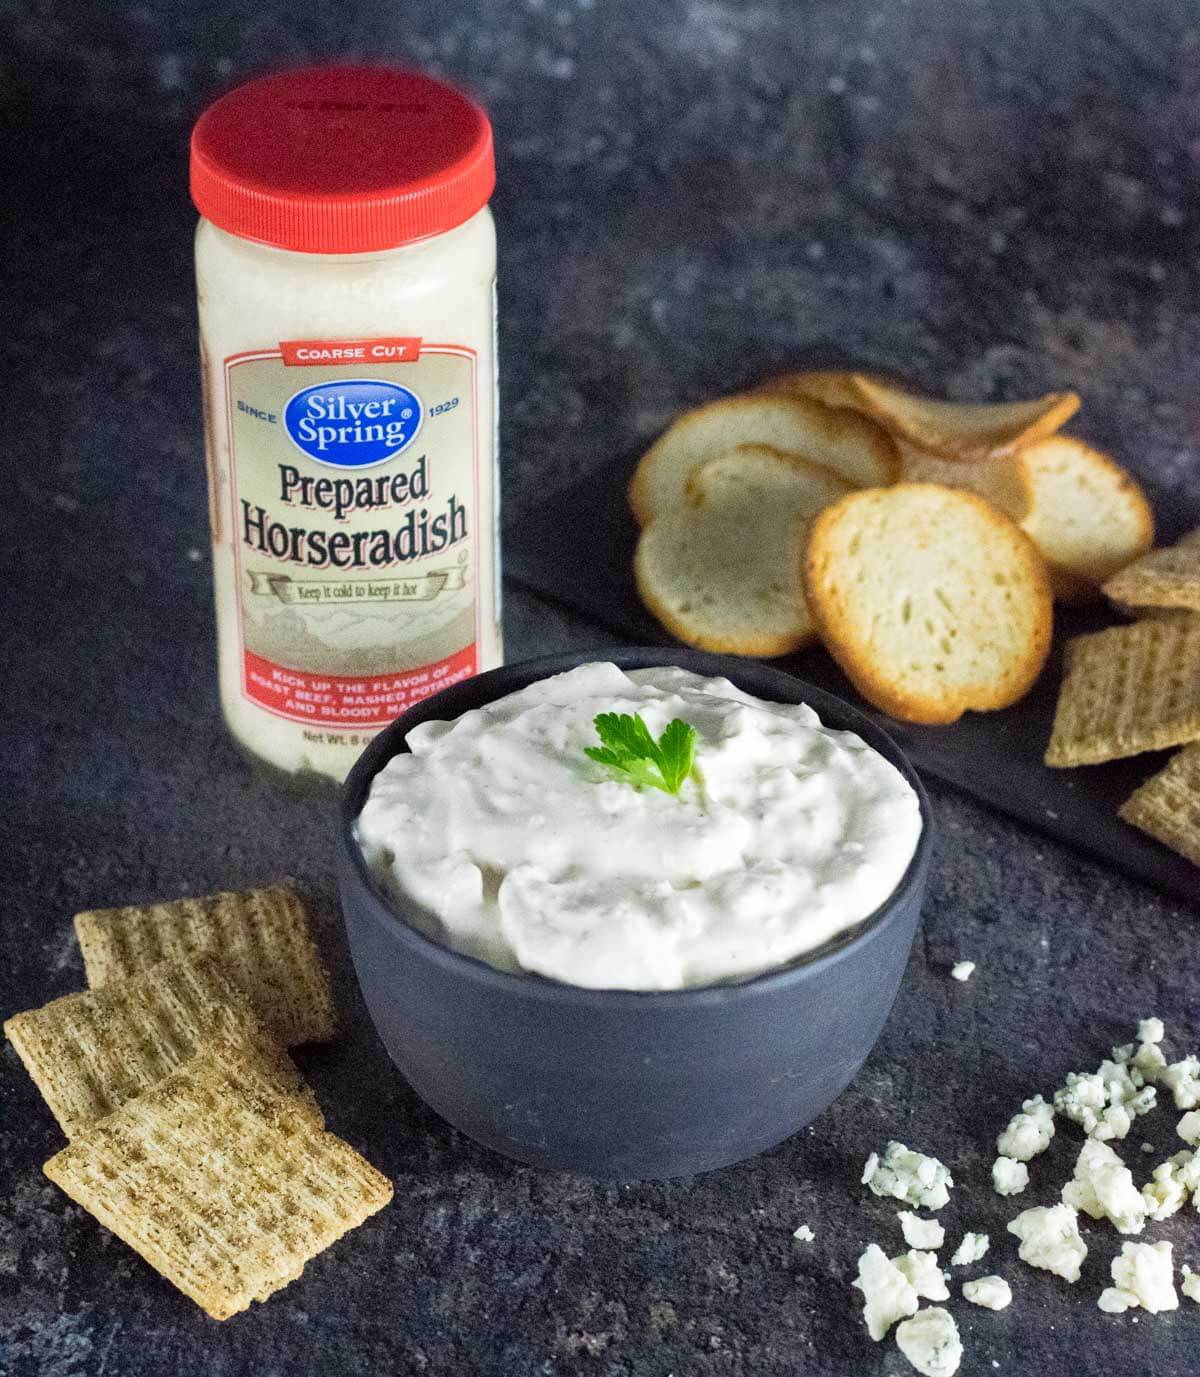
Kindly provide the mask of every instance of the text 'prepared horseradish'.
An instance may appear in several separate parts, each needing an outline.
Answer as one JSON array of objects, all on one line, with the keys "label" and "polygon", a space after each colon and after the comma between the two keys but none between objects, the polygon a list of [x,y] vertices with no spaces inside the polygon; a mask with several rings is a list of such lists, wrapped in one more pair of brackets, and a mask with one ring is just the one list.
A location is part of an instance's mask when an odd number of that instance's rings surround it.
[{"label": "text 'prepared horseradish'", "polygon": [[357,823],[358,840],[377,881],[438,940],[498,966],[588,987],[663,990],[750,977],[815,949],[872,914],[899,884],[915,851],[922,825],[917,795],[897,769],[854,734],[825,728],[812,708],[760,701],[728,682],[669,667],[628,671],[597,662],[542,681],[451,721],[425,721],[407,734],[408,753],[395,756],[376,777]]},{"label": "text 'prepared horseradish'", "polygon": [[373,733],[422,697],[501,662],[495,425],[495,233],[487,201],[494,184],[492,137],[485,113],[454,89],[419,75],[378,68],[334,67],[281,73],[239,86],[205,112],[192,135],[192,195],[200,212],[196,258],[222,706],[239,742],[275,766],[342,777]]}]

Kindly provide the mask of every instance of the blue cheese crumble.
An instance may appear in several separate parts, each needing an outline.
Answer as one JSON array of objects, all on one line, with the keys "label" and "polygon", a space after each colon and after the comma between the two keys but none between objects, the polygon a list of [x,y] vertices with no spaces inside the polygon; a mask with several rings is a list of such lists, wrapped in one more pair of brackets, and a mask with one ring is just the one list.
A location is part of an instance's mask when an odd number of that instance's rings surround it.
[{"label": "blue cheese crumble", "polygon": [[1040,1094],[1023,1102],[1021,1111],[1013,1116],[1005,1129],[997,1136],[996,1145],[998,1154],[1024,1163],[1046,1150],[1054,1136],[1053,1107],[1045,1102]]},{"label": "blue cheese crumble", "polygon": [[908,1211],[900,1211],[898,1216],[905,1241],[910,1248],[935,1250],[941,1247],[945,1238],[945,1229],[936,1219],[923,1219]]},{"label": "blue cheese crumble", "polygon": [[961,1363],[963,1350],[954,1319],[943,1307],[930,1307],[900,1324],[896,1331],[897,1345],[913,1367],[925,1377],[952,1377]]},{"label": "blue cheese crumble", "polygon": [[1086,1259],[1088,1250],[1079,1233],[1076,1210],[1066,1203],[1048,1207],[1033,1207],[1021,1213],[1007,1225],[1007,1230],[1021,1240],[1018,1252],[1020,1259],[1032,1266],[1049,1271],[1072,1283],[1079,1280],[1081,1263]]},{"label": "blue cheese crumble", "polygon": [[919,1297],[935,1301],[949,1299],[949,1292],[935,1252],[910,1249],[907,1253],[892,1259],[893,1264],[908,1280]]},{"label": "blue cheese crumble", "polygon": [[858,1263],[858,1275],[852,1285],[863,1293],[864,1301],[863,1317],[871,1338],[877,1342],[882,1340],[894,1322],[917,1313],[919,1302],[916,1291],[902,1271],[895,1266],[877,1245],[871,1243],[860,1257]]},{"label": "blue cheese crumble", "polygon": [[965,1282],[962,1288],[963,1297],[972,1304],[996,1311],[1004,1309],[1012,1302],[1012,1292],[1009,1283],[1002,1277],[993,1274]]},{"label": "blue cheese crumble", "polygon": [[871,1153],[864,1167],[862,1181],[876,1196],[893,1197],[920,1208],[936,1210],[946,1205],[953,1180],[948,1169],[937,1159],[915,1151],[896,1141],[889,1141],[882,1159],[875,1152]]},{"label": "blue cheese crumble", "polygon": [[1009,1157],[1001,1155],[995,1159],[992,1169],[992,1178],[994,1191],[1001,1196],[1010,1196],[1018,1194],[1025,1190],[1029,1182],[1029,1171],[1026,1164]]},{"label": "blue cheese crumble", "polygon": [[1115,1286],[1104,1289],[1097,1302],[1100,1309],[1108,1313],[1120,1313],[1131,1308],[1139,1307],[1151,1313],[1177,1309],[1179,1304],[1173,1278],[1172,1246],[1167,1240],[1154,1243],[1123,1243],[1120,1256],[1113,1259],[1110,1269]]},{"label": "blue cheese crumble", "polygon": [[959,1246],[951,1258],[951,1266],[963,1266],[970,1265],[979,1260],[987,1253],[990,1243],[988,1234],[967,1231],[964,1236]]},{"label": "blue cheese crumble", "polygon": [[1064,1204],[1083,1211],[1095,1219],[1108,1218],[1120,1233],[1138,1233],[1142,1231],[1147,1210],[1146,1202],[1133,1181],[1132,1173],[1113,1149],[1105,1142],[1090,1138],[1082,1148],[1076,1161],[1073,1180],[1065,1184],[1061,1193]]}]

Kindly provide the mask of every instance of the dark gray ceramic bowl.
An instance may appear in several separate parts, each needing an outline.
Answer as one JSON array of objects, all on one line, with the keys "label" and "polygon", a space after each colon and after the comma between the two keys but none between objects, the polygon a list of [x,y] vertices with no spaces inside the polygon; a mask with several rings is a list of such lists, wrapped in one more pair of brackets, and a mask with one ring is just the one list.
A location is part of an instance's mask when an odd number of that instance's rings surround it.
[{"label": "dark gray ceramic bowl", "polygon": [[[685,1175],[725,1166],[774,1146],[818,1116],[853,1078],[875,1043],[893,1004],[913,941],[928,870],[933,828],[927,797],[913,770],[887,735],[846,703],[779,671],[754,662],[656,647],[546,658],[508,666],[463,682],[415,706],[374,739],[349,775],[343,791],[339,854],[341,890],[351,953],[371,1017],[393,1061],[423,1099],[454,1126],[500,1153],[539,1166],[611,1178],[652,1178]],[[375,774],[405,746],[406,732],[424,720],[449,718],[598,657],[630,669],[668,664],[729,680],[762,699],[812,705],[827,726],[854,731],[900,769],[919,796],[924,827],[917,851],[892,898],[856,928],[796,963],[745,982],[662,993],[592,990],[501,971],[437,944],[405,920],[404,910],[374,883],[354,838],[352,828]]]}]

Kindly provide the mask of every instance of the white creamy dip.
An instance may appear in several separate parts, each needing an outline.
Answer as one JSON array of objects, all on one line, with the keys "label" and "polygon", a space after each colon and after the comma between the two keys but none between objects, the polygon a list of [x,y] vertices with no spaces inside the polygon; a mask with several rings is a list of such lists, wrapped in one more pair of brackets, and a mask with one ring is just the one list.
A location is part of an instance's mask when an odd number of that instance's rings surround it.
[{"label": "white creamy dip", "polygon": [[[871,914],[894,891],[914,853],[922,826],[916,793],[892,765],[854,734],[824,728],[812,708],[758,701],[722,678],[709,679],[672,667],[624,672],[611,663],[593,663],[545,680],[451,721],[428,721],[408,733],[409,753],[395,756],[375,778],[356,828],[368,864],[385,890],[424,914],[429,935],[502,968],[528,971],[584,987],[665,990],[750,977],[811,951]],[[655,738],[677,717],[696,728],[695,774],[677,797],[654,788],[638,789],[586,758],[583,747],[599,744],[592,719],[607,712],[640,713]]]}]

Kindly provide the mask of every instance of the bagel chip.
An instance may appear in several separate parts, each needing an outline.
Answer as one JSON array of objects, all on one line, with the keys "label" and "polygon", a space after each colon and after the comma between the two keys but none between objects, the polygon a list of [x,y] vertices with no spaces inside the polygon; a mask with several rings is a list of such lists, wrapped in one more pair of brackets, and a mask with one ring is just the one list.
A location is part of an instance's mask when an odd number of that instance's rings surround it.
[{"label": "bagel chip", "polygon": [[1015,460],[1026,476],[1032,501],[1029,512],[1019,523],[1045,557],[1063,600],[1097,596],[1100,584],[1150,549],[1153,542],[1153,517],[1147,498],[1131,475],[1109,457],[1073,437],[1056,436],[1026,447]]},{"label": "bagel chip", "polygon": [[871,703],[901,720],[933,724],[954,722],[968,709],[980,711],[1005,707],[1020,698],[1038,677],[1049,651],[1053,605],[1045,565],[1032,545],[1010,520],[975,494],[938,485],[903,483],[890,488],[854,492],[819,514],[813,522],[803,563],[806,596],[823,642],[861,694]]},{"label": "bagel chip", "polygon": [[641,600],[666,629],[685,643],[716,652],[771,657],[795,651],[815,636],[798,572],[805,524],[817,512],[853,489],[834,472],[765,446],[743,445],[704,463],[688,479],[685,504],[677,511],[656,519],[642,531],[635,558],[635,577]]},{"label": "bagel chip", "polygon": [[833,471],[854,487],[892,483],[899,463],[891,439],[869,418],[850,411],[832,409],[805,397],[752,393],[718,400],[682,414],[644,456],[631,479],[629,498],[635,518],[643,526],[682,507],[689,477],[703,464],[743,444],[764,444]]}]

